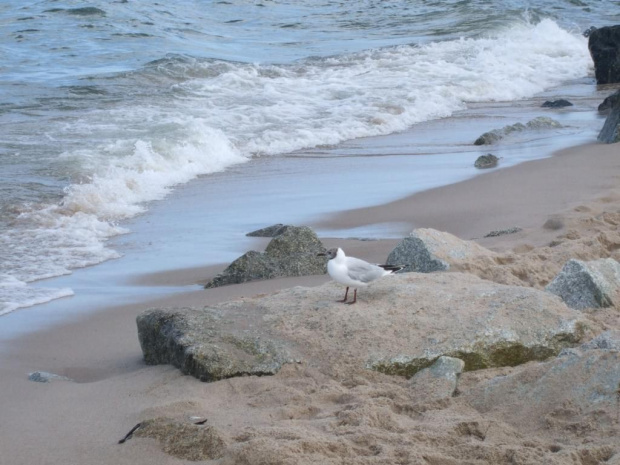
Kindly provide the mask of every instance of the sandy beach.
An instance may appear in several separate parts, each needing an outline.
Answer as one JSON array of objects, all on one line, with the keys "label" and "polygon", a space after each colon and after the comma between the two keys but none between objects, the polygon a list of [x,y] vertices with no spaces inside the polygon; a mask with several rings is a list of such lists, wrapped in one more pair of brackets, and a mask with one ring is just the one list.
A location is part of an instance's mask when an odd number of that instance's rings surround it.
[{"label": "sandy beach", "polygon": [[[285,403],[294,411],[297,397],[292,386],[298,385],[298,395],[307,384],[336,392],[337,381],[315,368],[303,365],[286,368],[274,377],[251,377],[204,384],[171,366],[145,366],[136,332],[135,317],[147,308],[199,306],[268,293],[295,286],[318,286],[330,280],[325,276],[280,279],[194,291],[144,303],[108,308],[14,340],[1,352],[0,387],[0,446],[3,464],[156,464],[193,463],[165,453],[157,440],[135,437],[123,444],[117,443],[136,423],[159,416],[208,418],[209,423],[235,438],[249,428],[296,427],[295,420],[285,420],[280,414]],[[430,190],[387,204],[341,212],[328,217],[315,226],[338,229],[388,222],[406,222],[412,228],[430,228],[449,232],[499,252],[528,253],[568,234],[583,239],[604,231],[616,231],[618,226],[601,220],[603,214],[620,213],[620,159],[615,145],[590,144],[561,151],[550,158],[533,161],[441,188]],[[349,254],[375,262],[383,262],[398,240],[344,241],[321,237],[327,246],[342,246]],[[209,267],[174,271],[141,277],[143,285],[177,285],[202,282],[222,267]],[[402,396],[404,380],[368,374],[365,382],[373,384],[376,390],[392,391],[394,396]],[[545,437],[529,438],[521,431],[511,436],[508,427],[500,426],[497,441],[518,451],[529,440],[545,441]],[[290,457],[244,456],[240,452],[235,459],[240,463],[293,463]],[[28,381],[29,372],[44,371],[71,378],[42,383]],[[489,231],[520,227],[518,233],[484,239]],[[369,457],[348,463],[393,463]],[[330,409],[314,397],[315,407],[326,413]],[[459,463],[454,458],[426,462],[430,463]],[[445,415],[465,412],[451,407]],[[613,325],[615,320],[611,317],[602,324]],[[475,383],[475,374],[463,382]],[[549,219],[554,219],[556,227],[549,227]],[[313,457],[308,451],[303,460]],[[387,441],[385,447],[397,447]],[[297,463],[320,463],[301,460]]]}]

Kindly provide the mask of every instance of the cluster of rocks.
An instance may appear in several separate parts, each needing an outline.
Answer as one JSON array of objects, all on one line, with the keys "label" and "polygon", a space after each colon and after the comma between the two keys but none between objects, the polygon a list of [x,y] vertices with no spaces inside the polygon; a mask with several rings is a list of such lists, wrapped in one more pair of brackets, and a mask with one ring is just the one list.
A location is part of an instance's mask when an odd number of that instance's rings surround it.
[{"label": "cluster of rocks", "polygon": [[551,118],[542,116],[529,121],[525,125],[521,123],[514,123],[516,124],[506,126],[500,129],[496,129],[485,133],[475,140],[474,145],[490,145],[496,143],[505,137],[515,132],[520,132],[526,130],[534,130],[558,128],[563,126],[559,123]]},{"label": "cluster of rocks", "polygon": [[324,274],[326,270],[326,263],[324,257],[318,257],[317,254],[326,250],[313,230],[307,227],[286,226],[280,224],[250,233],[250,235],[262,237],[273,237],[263,253],[255,251],[249,251],[230,264],[223,272],[219,274],[205,285],[206,289],[231,284],[236,284],[251,281],[290,276],[300,276]]},{"label": "cluster of rocks", "polygon": [[[251,374],[260,375],[275,374],[284,364],[302,360],[335,359],[330,350],[345,351],[356,354],[357,363],[378,371],[410,377],[444,355],[462,359],[467,370],[499,366],[514,366],[530,360],[543,360],[578,342],[586,331],[579,310],[612,306],[620,302],[620,266],[613,258],[585,262],[570,260],[545,290],[499,284],[454,271],[448,275],[431,272],[465,269],[468,262],[483,257],[493,263],[497,255],[472,241],[464,241],[450,234],[429,229],[417,229],[399,243],[388,257],[388,264],[407,265],[399,275],[373,284],[373,300],[372,312],[391,315],[373,322],[369,329],[371,315],[362,316],[355,323],[335,310],[331,294],[340,290],[332,283],[313,289],[294,288],[275,295],[227,303],[202,309],[151,309],[138,317],[139,338],[147,364],[172,363],[186,373],[206,381]],[[335,349],[324,344],[328,335],[340,341]],[[362,348],[353,345],[363,334],[366,342]],[[385,341],[385,334],[393,334],[388,345]],[[347,340],[353,344],[348,350]]]}]

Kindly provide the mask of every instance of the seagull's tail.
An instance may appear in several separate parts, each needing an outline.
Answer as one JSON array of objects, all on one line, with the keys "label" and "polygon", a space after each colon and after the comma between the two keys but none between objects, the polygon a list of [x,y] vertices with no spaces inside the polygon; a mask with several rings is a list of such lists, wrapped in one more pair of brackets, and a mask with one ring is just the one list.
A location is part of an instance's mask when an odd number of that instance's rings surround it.
[{"label": "seagull's tail", "polygon": [[377,265],[381,268],[392,273],[396,273],[399,271],[400,271],[406,267],[405,265]]}]

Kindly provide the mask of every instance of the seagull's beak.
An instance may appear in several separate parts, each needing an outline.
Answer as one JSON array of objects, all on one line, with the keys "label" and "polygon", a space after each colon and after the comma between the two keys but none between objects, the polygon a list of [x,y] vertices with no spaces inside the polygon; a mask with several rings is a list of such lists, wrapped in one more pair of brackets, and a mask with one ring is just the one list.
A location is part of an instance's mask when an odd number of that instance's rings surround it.
[{"label": "seagull's beak", "polygon": [[317,256],[324,256],[328,255],[324,252],[320,252],[322,253],[318,253]]}]

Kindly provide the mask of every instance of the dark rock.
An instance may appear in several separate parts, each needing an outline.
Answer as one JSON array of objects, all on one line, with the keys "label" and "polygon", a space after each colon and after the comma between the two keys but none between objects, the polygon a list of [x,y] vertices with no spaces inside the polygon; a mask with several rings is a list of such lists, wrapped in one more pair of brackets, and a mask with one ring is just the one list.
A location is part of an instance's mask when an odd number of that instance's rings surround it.
[{"label": "dark rock", "polygon": [[[226,314],[214,308],[202,309],[153,309],[145,311],[137,317],[138,336],[146,364],[171,364],[177,367],[185,374],[189,374],[203,381],[214,381],[238,376],[253,375],[272,375],[278,372],[283,364],[291,361],[288,353],[278,341],[268,339],[253,331],[238,329],[231,324],[234,308]],[[247,315],[246,322],[250,320],[251,315]]]},{"label": "dark rock", "polygon": [[599,28],[591,32],[589,36],[588,47],[594,63],[595,73],[597,84],[606,84],[620,82],[620,25]]},{"label": "dark rock", "polygon": [[499,159],[495,155],[491,154],[485,154],[487,155],[482,155],[477,158],[474,164],[475,167],[481,169],[496,167]]},{"label": "dark rock", "polygon": [[503,127],[503,128],[490,131],[481,135],[474,143],[474,145],[489,145],[497,142],[511,133],[523,131],[529,129],[534,130],[556,128],[562,127],[562,125],[553,119],[546,117],[538,117],[528,122],[525,126],[521,123],[517,123]]},{"label": "dark rock", "polygon": [[264,228],[256,230],[246,234],[246,236],[251,237],[269,237],[273,238],[283,233],[289,226],[281,224],[276,224],[271,226]]},{"label": "dark rock", "polygon": [[284,231],[271,240],[264,253],[253,251],[248,252],[233,262],[221,273],[205,285],[206,288],[212,288],[230,284],[236,284],[250,281],[277,278],[277,277],[317,275],[326,273],[326,262],[324,257],[317,257],[317,254],[325,250],[321,242],[313,231],[307,227],[284,226]]},{"label": "dark rock", "polygon": [[612,109],[610,113],[607,117],[605,122],[598,136],[598,140],[604,143],[608,143],[608,144],[620,142],[620,106],[616,106],[616,107]]},{"label": "dark rock", "polygon": [[485,238],[492,237],[498,237],[504,235],[514,234],[518,232],[522,231],[522,228],[516,227],[506,229],[502,230],[495,230],[490,232],[484,236]]},{"label": "dark rock", "polygon": [[598,308],[612,306],[617,298],[617,293],[620,287],[620,265],[616,260],[609,258],[587,262],[571,259],[564,266],[561,271],[546,288],[546,290],[561,297],[569,307],[580,310],[588,308]]},{"label": "dark rock", "polygon": [[560,108],[568,106],[573,106],[573,105],[570,101],[563,99],[557,99],[559,100],[547,101],[542,104],[542,107],[551,108]]},{"label": "dark rock", "polygon": [[604,101],[598,106],[598,111],[602,113],[609,113],[612,109],[620,107],[620,89],[613,94],[604,99]]}]

